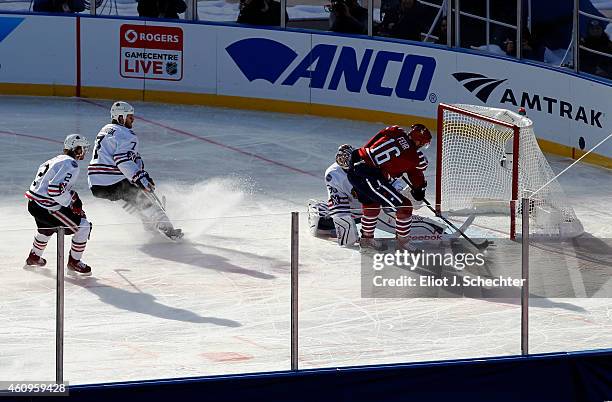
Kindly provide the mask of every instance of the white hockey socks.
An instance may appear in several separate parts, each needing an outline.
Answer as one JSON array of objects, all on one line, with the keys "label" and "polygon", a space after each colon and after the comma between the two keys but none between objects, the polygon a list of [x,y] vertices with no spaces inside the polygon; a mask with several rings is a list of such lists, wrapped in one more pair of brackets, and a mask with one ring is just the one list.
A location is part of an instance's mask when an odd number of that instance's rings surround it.
[{"label": "white hockey socks", "polygon": [[51,236],[49,236],[39,233],[37,233],[34,238],[32,250],[30,251],[36,255],[40,257],[43,253],[46,247]]},{"label": "white hockey socks", "polygon": [[73,238],[71,246],[70,254],[72,258],[78,261],[81,259],[86,246],[86,242],[75,242]]},{"label": "white hockey socks", "polygon": [[91,224],[87,220],[83,218],[80,223],[78,231],[74,234],[72,239],[71,246],[70,254],[73,259],[80,261],[85,250],[86,246],[91,230]]}]

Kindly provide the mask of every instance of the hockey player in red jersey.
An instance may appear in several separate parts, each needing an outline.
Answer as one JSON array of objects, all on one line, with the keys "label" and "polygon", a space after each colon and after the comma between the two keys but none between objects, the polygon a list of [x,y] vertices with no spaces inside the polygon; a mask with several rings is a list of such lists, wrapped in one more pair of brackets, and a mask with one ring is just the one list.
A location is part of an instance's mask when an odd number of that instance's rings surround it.
[{"label": "hockey player in red jersey", "polygon": [[[371,248],[380,251],[385,248],[383,244],[374,238],[374,233],[381,206],[396,213],[396,236],[398,248],[410,251],[416,251],[409,245],[409,238],[412,221],[413,202],[422,202],[425,196],[425,190],[427,183],[424,176],[424,171],[428,165],[427,159],[420,150],[429,146],[432,138],[430,131],[423,124],[415,124],[409,128],[408,132],[398,126],[390,126],[380,131],[363,146],[352,153],[348,176],[356,191],[358,199],[363,205],[363,212],[360,244],[361,248]],[[391,184],[392,180],[407,175],[410,184],[413,201],[403,195]]]}]

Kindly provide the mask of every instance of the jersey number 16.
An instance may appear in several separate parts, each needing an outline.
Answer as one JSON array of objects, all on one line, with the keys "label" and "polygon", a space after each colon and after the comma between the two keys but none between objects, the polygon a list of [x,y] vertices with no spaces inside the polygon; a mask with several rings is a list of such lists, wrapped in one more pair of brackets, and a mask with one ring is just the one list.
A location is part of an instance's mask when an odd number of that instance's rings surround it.
[{"label": "jersey number 16", "polygon": [[389,140],[375,147],[370,149],[370,154],[373,159],[376,163],[379,166],[389,161],[393,157],[399,157],[401,153],[401,149],[394,145],[395,143],[395,139],[389,139]]}]

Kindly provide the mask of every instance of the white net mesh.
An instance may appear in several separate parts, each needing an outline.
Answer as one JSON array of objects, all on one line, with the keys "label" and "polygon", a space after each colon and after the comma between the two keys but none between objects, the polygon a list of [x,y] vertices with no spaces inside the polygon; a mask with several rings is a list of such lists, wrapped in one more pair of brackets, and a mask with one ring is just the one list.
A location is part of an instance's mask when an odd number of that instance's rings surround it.
[{"label": "white net mesh", "polygon": [[[513,180],[512,168],[516,158],[513,151],[514,127],[509,127],[452,109],[443,109],[442,122],[441,182],[437,183],[441,190],[441,210],[452,213],[464,213],[489,214],[493,213],[510,214],[510,202],[512,198]],[[554,173],[539,147],[533,129],[533,122],[524,116],[504,109],[458,104],[451,107],[457,108],[508,123],[519,128],[518,193],[518,200],[524,197],[530,198],[532,194],[554,177]],[[583,233],[583,227],[568,202],[559,183],[555,179],[536,194],[530,203],[530,234],[558,237],[571,237]],[[520,200],[516,205],[515,213],[516,221],[516,235],[520,234]]]}]

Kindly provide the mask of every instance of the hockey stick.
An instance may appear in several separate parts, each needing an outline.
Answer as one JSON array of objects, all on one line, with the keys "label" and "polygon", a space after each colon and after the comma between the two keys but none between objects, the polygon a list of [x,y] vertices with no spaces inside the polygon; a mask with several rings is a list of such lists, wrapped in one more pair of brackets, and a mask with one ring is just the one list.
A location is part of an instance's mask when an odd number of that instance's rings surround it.
[{"label": "hockey stick", "polygon": [[151,191],[143,191],[146,196],[154,203],[157,204],[160,209],[165,213],[166,213],[165,205],[164,204],[155,193],[153,190],[149,190]]},{"label": "hockey stick", "polygon": [[[484,240],[484,242],[477,244],[470,238],[460,229],[449,220],[442,215],[441,213],[437,212],[426,198],[423,198],[422,202],[423,201],[426,205],[435,215],[441,219],[463,237],[472,245],[479,250],[484,250],[492,243],[488,240]],[[408,185],[411,189],[415,189],[410,182],[407,179],[406,181]]]},{"label": "hockey stick", "polygon": [[442,215],[442,214],[437,212],[432,206],[427,199],[424,198],[423,201],[430,210],[437,216],[450,226],[476,248],[479,250],[484,250],[492,243],[488,240],[484,240],[484,242],[477,244],[470,238],[460,229],[456,226],[449,220]]}]

